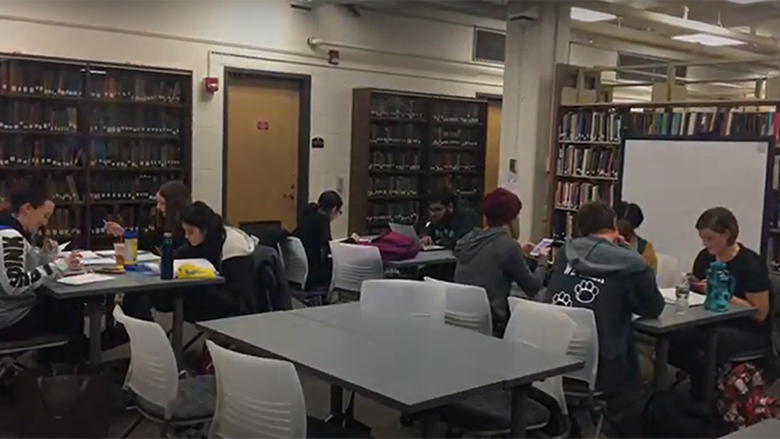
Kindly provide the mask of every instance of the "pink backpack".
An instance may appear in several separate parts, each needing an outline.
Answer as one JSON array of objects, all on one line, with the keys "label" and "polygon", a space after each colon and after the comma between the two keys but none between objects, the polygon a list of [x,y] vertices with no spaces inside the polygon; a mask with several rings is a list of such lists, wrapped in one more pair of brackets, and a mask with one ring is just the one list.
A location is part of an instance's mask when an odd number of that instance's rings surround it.
[{"label": "pink backpack", "polygon": [[383,261],[397,261],[411,259],[415,257],[419,252],[419,247],[415,240],[397,232],[390,231],[381,235],[365,245],[371,245],[378,248]]}]

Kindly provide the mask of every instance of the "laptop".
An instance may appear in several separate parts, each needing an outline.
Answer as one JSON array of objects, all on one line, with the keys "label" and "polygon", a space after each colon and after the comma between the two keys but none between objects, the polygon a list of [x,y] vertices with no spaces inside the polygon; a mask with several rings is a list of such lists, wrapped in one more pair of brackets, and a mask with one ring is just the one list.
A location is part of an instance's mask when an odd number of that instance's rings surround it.
[{"label": "laptop", "polygon": [[418,245],[422,251],[427,251],[442,250],[446,249],[442,246],[436,245],[423,245],[419,236],[413,226],[409,225],[394,223],[388,223],[391,231],[404,235],[413,239]]}]

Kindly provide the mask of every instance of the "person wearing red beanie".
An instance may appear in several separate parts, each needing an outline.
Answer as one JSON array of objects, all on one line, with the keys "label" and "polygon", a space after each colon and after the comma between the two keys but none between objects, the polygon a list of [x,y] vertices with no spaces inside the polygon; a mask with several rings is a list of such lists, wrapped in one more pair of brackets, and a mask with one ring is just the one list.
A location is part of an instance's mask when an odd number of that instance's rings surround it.
[{"label": "person wearing red beanie", "polygon": [[521,246],[517,241],[519,234],[519,214],[523,205],[517,195],[500,187],[488,194],[483,201],[482,210],[488,226],[484,229],[475,229],[457,242],[454,252],[457,262],[454,280],[458,283],[483,287],[487,292],[490,301],[494,336],[502,337],[509,318],[508,299],[512,283],[516,282],[529,297],[535,296],[541,288],[546,272],[542,263],[533,274],[526,260],[526,256],[534,246],[531,242]]}]

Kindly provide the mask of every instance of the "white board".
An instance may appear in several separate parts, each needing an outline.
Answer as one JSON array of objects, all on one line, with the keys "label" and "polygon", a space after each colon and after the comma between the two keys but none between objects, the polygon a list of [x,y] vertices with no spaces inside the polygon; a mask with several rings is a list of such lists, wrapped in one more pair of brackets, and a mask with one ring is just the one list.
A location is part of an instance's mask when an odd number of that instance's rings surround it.
[{"label": "white board", "polygon": [[738,241],[756,252],[760,252],[766,182],[768,142],[745,141],[649,140],[630,140],[625,141],[622,200],[639,204],[646,218],[637,233],[653,243],[657,252],[677,257],[681,271],[689,271],[696,256],[703,248],[694,225],[701,213],[711,207],[722,206],[731,210],[737,218],[740,228]]}]

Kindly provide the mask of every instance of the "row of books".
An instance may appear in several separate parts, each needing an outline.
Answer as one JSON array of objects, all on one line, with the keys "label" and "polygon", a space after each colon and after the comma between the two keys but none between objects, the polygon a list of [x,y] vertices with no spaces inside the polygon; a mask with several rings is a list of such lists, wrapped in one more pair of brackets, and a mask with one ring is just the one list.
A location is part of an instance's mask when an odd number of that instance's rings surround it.
[{"label": "row of books", "polygon": [[139,177],[105,178],[93,178],[91,182],[91,189],[90,198],[94,201],[154,201],[157,190],[166,179],[162,179],[158,177],[138,176]]},{"label": "row of books", "polygon": [[453,123],[476,124],[480,123],[480,111],[482,105],[474,103],[456,102],[440,101],[433,104],[431,119],[435,122],[440,123]]},{"label": "row of books", "polygon": [[69,67],[56,67],[49,65],[37,63],[27,63],[14,60],[0,59],[0,93],[19,93],[37,95],[82,96],[85,77],[79,68]]},{"label": "row of books", "polygon": [[94,235],[104,235],[106,232],[104,225],[106,221],[113,221],[118,223],[128,230],[140,233],[147,233],[155,230],[154,209],[151,209],[147,206],[122,206],[116,209],[98,206],[92,208],[90,212],[91,228],[90,232]]},{"label": "row of books", "polygon": [[381,118],[390,118],[407,119],[412,120],[425,118],[426,112],[426,103],[424,100],[392,95],[386,95],[378,96],[376,95],[372,97],[370,104],[370,112],[371,116]]},{"label": "row of books", "polygon": [[430,168],[436,171],[476,171],[477,167],[474,154],[470,153],[448,153],[436,153],[432,155]]},{"label": "row of books", "polygon": [[618,173],[617,168],[617,160],[618,152],[616,148],[585,147],[574,145],[560,146],[558,150],[557,171],[558,175],[565,176],[584,176],[595,177],[616,178]]},{"label": "row of books", "polygon": [[398,144],[414,146],[421,146],[424,142],[424,131],[419,127],[411,124],[399,126],[391,124],[372,124],[370,127],[369,142],[372,144]]},{"label": "row of books", "polygon": [[72,138],[61,139],[57,138],[33,139],[25,137],[0,137],[0,166],[47,166],[66,167],[81,166],[83,162],[83,149],[77,140]]},{"label": "row of books", "polygon": [[614,203],[615,197],[615,184],[609,183],[572,182],[558,181],[556,186],[555,199],[557,209],[577,209],[583,204],[594,201],[602,201],[610,205]]},{"label": "row of books", "polygon": [[619,142],[622,135],[622,124],[620,115],[616,110],[600,111],[583,110],[581,111],[571,111],[564,114],[559,129],[559,139],[563,141]]},{"label": "row of books", "polygon": [[575,215],[573,212],[557,212],[553,217],[552,237],[555,239],[565,239],[576,236]]},{"label": "row of books", "polygon": [[453,147],[474,148],[479,145],[478,138],[479,140],[480,133],[472,128],[463,128],[437,127],[433,132],[432,146],[436,147],[439,146]]},{"label": "row of books", "polygon": [[68,175],[69,176],[55,178],[51,176],[47,176],[47,185],[53,192],[53,200],[55,203],[59,201],[64,202],[79,202],[83,199],[79,196],[80,191],[76,183],[74,176]]},{"label": "row of books", "polygon": [[49,103],[16,101],[12,102],[0,100],[0,129],[11,130],[32,130],[45,131],[76,132],[78,128],[78,114],[76,106],[53,105]]},{"label": "row of books", "polygon": [[435,188],[444,187],[450,187],[456,195],[466,198],[467,197],[474,197],[480,195],[484,183],[477,177],[458,175],[445,175],[445,176],[435,179],[431,182],[431,187]]},{"label": "row of books", "polygon": [[91,165],[96,166],[121,167],[181,167],[181,149],[179,145],[170,143],[138,141],[134,140],[116,140],[94,139],[91,143]]},{"label": "row of books", "polygon": [[90,97],[98,99],[114,99],[146,102],[180,103],[182,94],[182,88],[180,82],[176,80],[161,80],[149,78],[147,74],[141,76],[133,72],[108,72],[104,75],[93,75],[90,79]]},{"label": "row of books", "polygon": [[152,108],[146,108],[141,115],[133,111],[129,111],[125,108],[111,107],[107,108],[93,108],[91,115],[91,131],[95,133],[105,133],[109,134],[124,133],[137,133],[178,135],[181,128],[181,120],[179,114],[168,109]]},{"label": "row of books", "polygon": [[420,165],[419,154],[412,152],[384,151],[373,151],[368,166],[369,170],[398,170],[411,171],[420,170]]},{"label": "row of books", "polygon": [[692,111],[682,112],[661,112],[629,113],[626,124],[628,132],[635,134],[662,135],[698,135],[711,134],[723,136],[756,135],[777,137],[780,130],[780,119],[776,112]]},{"label": "row of books", "polygon": [[381,177],[373,177],[369,178],[368,196],[417,196],[419,193],[419,181],[417,177],[399,176],[391,176],[387,177],[383,176]]},{"label": "row of books", "polygon": [[407,224],[414,224],[418,222],[420,203],[416,202],[396,203],[392,203],[376,204],[372,203],[368,205],[368,209],[366,221],[370,226],[378,228],[385,228],[389,222]]},{"label": "row of books", "polygon": [[59,240],[70,239],[81,235],[81,211],[77,209],[55,209],[44,229],[44,236],[51,239]]}]

